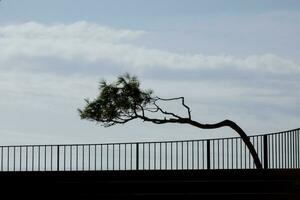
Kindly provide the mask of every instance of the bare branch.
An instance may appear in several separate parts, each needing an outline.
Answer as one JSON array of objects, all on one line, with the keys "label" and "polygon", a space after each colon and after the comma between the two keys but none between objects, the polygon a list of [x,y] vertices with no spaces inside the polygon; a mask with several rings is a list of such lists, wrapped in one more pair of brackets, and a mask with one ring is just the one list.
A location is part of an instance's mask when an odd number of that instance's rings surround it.
[{"label": "bare branch", "polygon": [[191,119],[191,111],[189,107],[185,104],[185,100],[184,97],[169,98],[165,99],[167,98],[164,98],[156,97],[157,100],[168,101],[177,100],[181,99],[182,103],[182,105],[186,108],[188,112],[188,116],[190,116],[187,118]]},{"label": "bare branch", "polygon": [[173,113],[169,112],[167,112],[161,109],[156,103],[156,101],[155,101],[152,103],[156,106],[157,110],[158,110],[162,113],[168,115],[170,115],[179,119],[181,118],[181,117]]}]

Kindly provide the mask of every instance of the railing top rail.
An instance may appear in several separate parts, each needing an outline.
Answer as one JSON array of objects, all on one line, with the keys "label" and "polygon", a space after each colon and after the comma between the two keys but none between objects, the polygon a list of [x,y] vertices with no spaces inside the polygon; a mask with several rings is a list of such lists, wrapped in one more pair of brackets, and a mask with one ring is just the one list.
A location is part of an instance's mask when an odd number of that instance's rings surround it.
[{"label": "railing top rail", "polygon": [[268,135],[272,135],[286,133],[296,131],[300,131],[300,128],[295,128],[297,129],[285,130],[286,131],[273,132],[265,134],[259,134],[248,136],[251,137],[259,136]]},{"label": "railing top rail", "polygon": [[[55,147],[60,146],[58,147],[71,146],[95,146],[95,145],[99,146],[104,145],[102,146],[111,145],[119,145],[148,144],[152,144],[169,143],[173,143],[192,142],[204,142],[210,140],[208,141],[225,140],[230,140],[237,139],[241,138],[237,136],[235,137],[227,137],[203,139],[199,139],[179,140],[173,140],[153,141],[135,142],[131,142],[111,143],[96,143],[82,144],[78,143],[76,144],[37,144],[29,145],[31,144],[25,145],[0,145],[0,148],[13,148],[40,147]],[[300,130],[300,128],[295,128],[297,129],[293,129],[284,131],[270,133],[264,134],[251,135],[248,137],[258,137],[266,135],[272,135],[286,133]]]}]

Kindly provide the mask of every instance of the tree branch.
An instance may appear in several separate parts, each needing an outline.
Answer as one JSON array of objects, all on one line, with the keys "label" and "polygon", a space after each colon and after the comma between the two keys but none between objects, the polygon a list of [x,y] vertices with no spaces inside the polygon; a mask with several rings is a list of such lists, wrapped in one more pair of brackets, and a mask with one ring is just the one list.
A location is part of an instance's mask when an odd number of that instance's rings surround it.
[{"label": "tree branch", "polygon": [[152,103],[156,106],[157,110],[166,115],[170,115],[179,119],[181,118],[181,117],[173,113],[169,112],[167,112],[161,109],[156,103],[156,101],[155,101]]},{"label": "tree branch", "polygon": [[157,100],[168,101],[177,100],[181,99],[182,105],[186,108],[188,112],[188,116],[190,116],[187,118],[191,119],[191,111],[189,107],[185,104],[185,100],[184,97],[169,98],[164,98],[156,97]]}]

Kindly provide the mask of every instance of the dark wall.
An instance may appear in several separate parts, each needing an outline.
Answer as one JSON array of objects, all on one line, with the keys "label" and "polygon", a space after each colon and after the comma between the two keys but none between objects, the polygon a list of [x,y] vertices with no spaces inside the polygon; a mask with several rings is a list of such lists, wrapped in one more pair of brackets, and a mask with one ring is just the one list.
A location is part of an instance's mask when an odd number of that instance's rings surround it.
[{"label": "dark wall", "polygon": [[188,170],[184,171],[123,171],[71,172],[4,172],[0,173],[1,193],[4,195],[38,198],[43,199],[47,197],[54,198],[62,197],[69,198],[80,197],[84,199],[93,199],[98,196],[101,199],[153,199],[157,198],[168,199],[179,197],[181,199],[220,199],[226,197],[230,199],[300,199],[300,170],[205,170],[199,171]]}]

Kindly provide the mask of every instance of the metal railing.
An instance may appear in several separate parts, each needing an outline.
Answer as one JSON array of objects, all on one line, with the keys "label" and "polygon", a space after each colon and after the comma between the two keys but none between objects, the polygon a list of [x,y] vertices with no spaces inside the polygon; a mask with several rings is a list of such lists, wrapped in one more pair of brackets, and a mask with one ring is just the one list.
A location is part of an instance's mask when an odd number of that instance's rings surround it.
[{"label": "metal railing", "polygon": [[[118,143],[94,144],[39,145],[0,146],[0,171],[72,171],[95,170],[186,170],[197,169],[201,170],[216,169],[254,169],[256,168],[250,153],[240,137],[234,137],[230,138],[225,138],[198,140],[166,141],[154,142]],[[300,168],[300,145],[299,129],[269,134],[250,136],[250,140],[255,148],[264,168],[284,169],[289,168]]]}]

